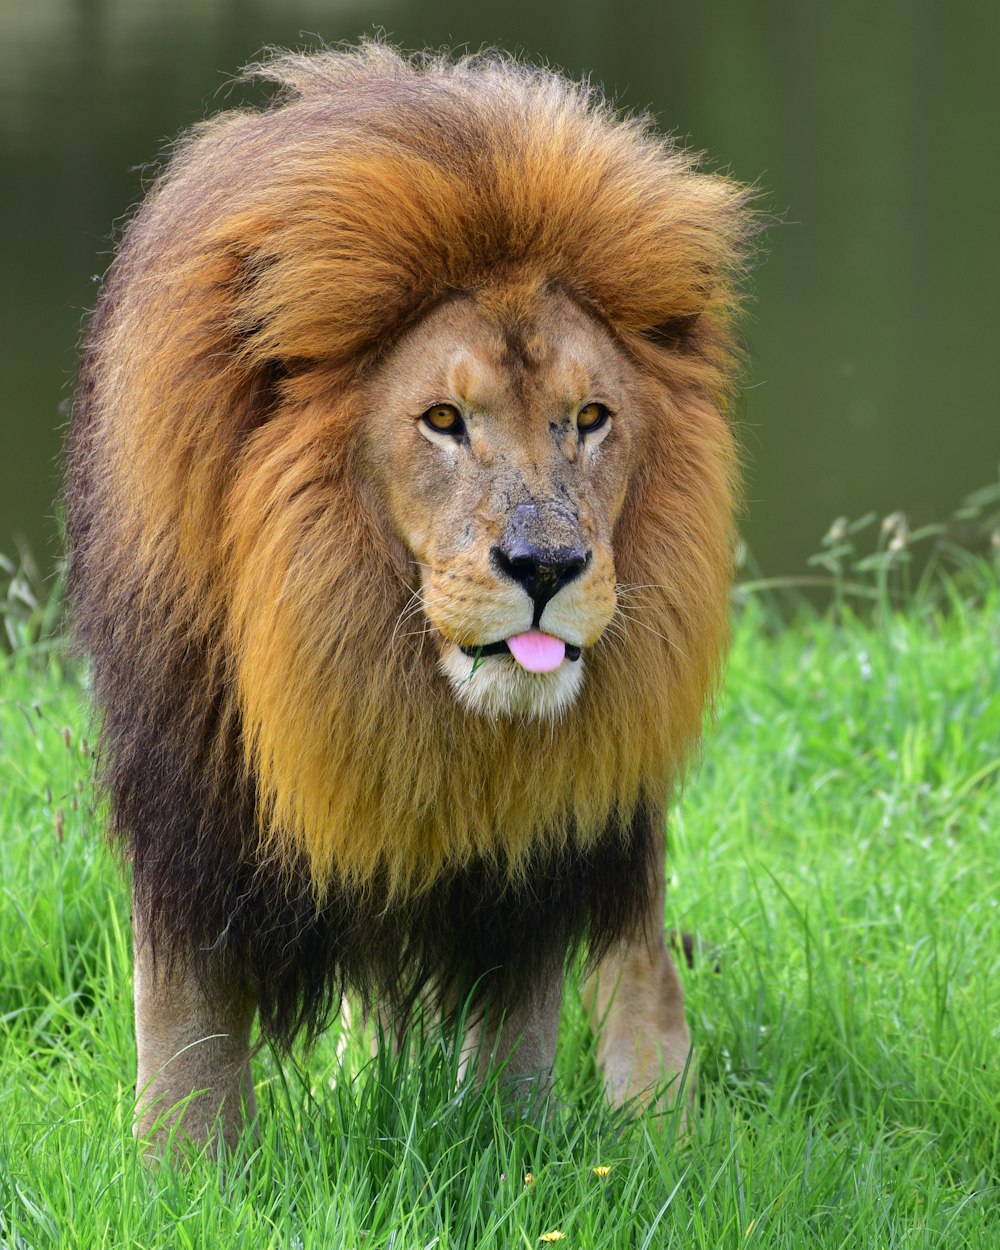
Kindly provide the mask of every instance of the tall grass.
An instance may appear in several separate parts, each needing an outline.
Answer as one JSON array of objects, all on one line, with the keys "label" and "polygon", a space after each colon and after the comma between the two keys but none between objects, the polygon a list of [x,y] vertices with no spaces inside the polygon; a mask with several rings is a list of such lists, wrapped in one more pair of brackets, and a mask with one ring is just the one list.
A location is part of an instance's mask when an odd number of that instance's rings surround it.
[{"label": "tall grass", "polygon": [[[916,577],[907,589],[897,529],[872,524],[831,536],[814,575],[832,578],[832,609],[797,600],[791,625],[787,584],[741,591],[728,687],[699,768],[671,815],[667,924],[697,933],[703,954],[684,979],[698,1059],[698,1104],[685,1137],[671,1120],[614,1112],[604,1103],[578,995],[567,996],[558,1063],[558,1102],[546,1120],[511,1121],[492,1082],[479,1089],[461,1080],[453,1045],[437,1036],[371,1060],[364,1037],[335,1023],[313,1052],[281,1067],[266,1053],[257,1063],[262,1129],[227,1165],[195,1156],[186,1169],[143,1169],[131,1134],[134,1065],[127,890],[101,836],[102,815],[90,792],[91,734],[79,673],[46,638],[40,597],[7,614],[15,643],[0,672],[0,1248],[51,1247],[536,1247],[558,1232],[564,1247],[995,1247],[1000,1244],[1000,998],[1000,585],[989,552]],[[861,535],[872,534],[879,559],[862,567]]]}]

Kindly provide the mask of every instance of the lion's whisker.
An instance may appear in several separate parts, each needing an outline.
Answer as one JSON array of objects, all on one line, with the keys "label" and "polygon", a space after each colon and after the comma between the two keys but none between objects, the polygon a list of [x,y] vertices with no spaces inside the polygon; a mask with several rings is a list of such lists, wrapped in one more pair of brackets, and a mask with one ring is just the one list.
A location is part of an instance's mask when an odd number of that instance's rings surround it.
[{"label": "lion's whisker", "polygon": [[397,639],[398,632],[402,625],[423,607],[422,590],[419,588],[411,591],[410,597],[396,618],[389,643],[390,650],[394,647]]},{"label": "lion's whisker", "polygon": [[636,615],[627,613],[619,604],[617,611],[631,623],[638,625],[665,642],[671,649],[676,650],[685,660],[690,658],[675,640],[660,632]]}]

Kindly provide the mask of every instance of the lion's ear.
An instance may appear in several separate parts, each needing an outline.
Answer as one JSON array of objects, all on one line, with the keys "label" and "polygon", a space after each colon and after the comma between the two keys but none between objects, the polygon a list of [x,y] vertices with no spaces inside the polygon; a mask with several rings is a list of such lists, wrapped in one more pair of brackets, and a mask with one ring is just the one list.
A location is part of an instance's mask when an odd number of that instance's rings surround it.
[{"label": "lion's ear", "polygon": [[228,283],[232,305],[229,324],[229,339],[226,349],[229,356],[239,362],[244,378],[242,425],[246,434],[266,423],[281,407],[294,380],[309,370],[313,362],[299,357],[289,357],[280,351],[280,344],[275,342],[268,319],[259,308],[259,283],[272,262],[250,261],[242,257],[237,263],[236,274]]},{"label": "lion's ear", "polygon": [[689,343],[701,315],[700,309],[698,312],[674,315],[646,329],[643,333],[645,338],[656,346],[678,349],[684,349]]},{"label": "lion's ear", "polygon": [[285,361],[271,358],[256,367],[247,385],[240,424],[243,434],[248,434],[268,421],[280,406],[282,398],[282,385],[294,372]]}]

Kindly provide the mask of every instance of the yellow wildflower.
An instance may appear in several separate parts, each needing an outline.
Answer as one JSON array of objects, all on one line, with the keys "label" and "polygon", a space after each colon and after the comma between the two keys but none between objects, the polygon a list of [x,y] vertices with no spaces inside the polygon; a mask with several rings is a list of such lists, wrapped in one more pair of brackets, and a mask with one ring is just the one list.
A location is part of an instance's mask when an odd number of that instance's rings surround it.
[{"label": "yellow wildflower", "polygon": [[565,1233],[557,1229],[544,1233],[539,1237],[539,1241],[549,1243],[553,1243],[565,1238]]},{"label": "yellow wildflower", "polygon": [[610,1165],[599,1165],[601,1166],[596,1166],[591,1169],[593,1174],[597,1177],[603,1179],[607,1177],[611,1170]]}]

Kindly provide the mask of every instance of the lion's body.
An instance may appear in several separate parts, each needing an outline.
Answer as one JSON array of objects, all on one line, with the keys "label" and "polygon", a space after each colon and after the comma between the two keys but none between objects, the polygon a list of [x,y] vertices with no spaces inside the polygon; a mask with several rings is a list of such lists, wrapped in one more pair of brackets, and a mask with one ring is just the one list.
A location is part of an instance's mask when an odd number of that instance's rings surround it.
[{"label": "lion's body", "polygon": [[[558,77],[498,60],[413,64],[379,47],[278,60],[267,71],[287,89],[280,107],[213,118],[183,143],[129,228],[90,327],[70,445],[67,505],[77,632],[93,662],[114,828],[133,864],[137,925],[151,977],[220,979],[278,1041],[321,1023],[344,984],[404,1007],[429,978],[446,990],[485,976],[512,1013],[583,938],[598,955],[647,924],[666,797],[694,744],[725,646],[734,455],[723,411],[731,382],[732,275],[746,231],[743,193]],[[537,546],[584,551],[556,596],[529,600],[505,555],[515,513]],[[478,647],[539,628],[583,658],[548,676]],[[433,404],[463,413],[458,439],[423,420]],[[591,438],[574,424],[588,396],[607,425]]]}]

